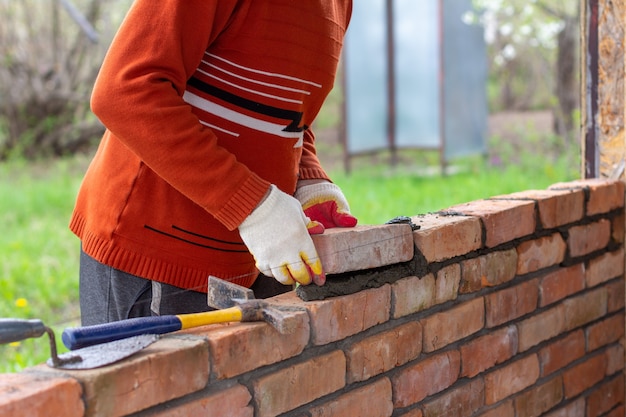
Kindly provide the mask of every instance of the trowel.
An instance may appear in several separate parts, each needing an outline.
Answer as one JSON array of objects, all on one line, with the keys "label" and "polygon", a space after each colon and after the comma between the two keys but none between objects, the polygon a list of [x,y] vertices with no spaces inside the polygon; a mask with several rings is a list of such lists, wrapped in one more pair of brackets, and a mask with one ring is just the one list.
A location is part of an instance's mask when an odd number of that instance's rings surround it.
[{"label": "trowel", "polygon": [[49,338],[51,356],[46,363],[49,367],[69,370],[92,369],[115,363],[136,353],[158,340],[159,336],[154,334],[145,334],[83,348],[61,354],[57,354],[56,342],[53,330],[46,326],[41,320],[33,319],[0,318],[0,344],[18,342],[30,338],[37,338],[46,333]]}]

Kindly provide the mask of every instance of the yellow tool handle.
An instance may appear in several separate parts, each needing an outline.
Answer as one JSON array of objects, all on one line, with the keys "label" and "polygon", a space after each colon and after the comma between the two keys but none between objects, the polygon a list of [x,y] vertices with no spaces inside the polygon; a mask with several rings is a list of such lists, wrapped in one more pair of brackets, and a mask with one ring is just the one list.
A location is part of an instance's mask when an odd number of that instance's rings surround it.
[{"label": "yellow tool handle", "polygon": [[230,308],[206,312],[200,313],[182,314],[177,316],[181,322],[181,329],[185,329],[207,325],[212,324],[232,322],[238,322],[242,320],[242,310],[237,306]]}]

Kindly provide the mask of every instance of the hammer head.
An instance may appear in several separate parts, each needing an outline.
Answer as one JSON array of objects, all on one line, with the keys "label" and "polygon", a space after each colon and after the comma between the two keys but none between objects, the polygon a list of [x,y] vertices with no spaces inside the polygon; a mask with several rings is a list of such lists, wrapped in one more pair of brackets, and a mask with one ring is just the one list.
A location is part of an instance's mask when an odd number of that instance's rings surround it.
[{"label": "hammer head", "polygon": [[235,284],[213,276],[209,276],[208,281],[208,293],[207,298],[208,306],[218,309],[223,309],[232,307],[245,301],[255,299],[255,295],[251,289]]}]

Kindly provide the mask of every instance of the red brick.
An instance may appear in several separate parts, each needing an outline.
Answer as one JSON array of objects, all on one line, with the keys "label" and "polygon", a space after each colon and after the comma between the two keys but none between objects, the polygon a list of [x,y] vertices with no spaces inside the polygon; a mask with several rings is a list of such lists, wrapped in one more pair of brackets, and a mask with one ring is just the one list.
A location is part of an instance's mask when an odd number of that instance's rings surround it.
[{"label": "red brick", "polygon": [[557,405],[563,399],[563,383],[562,378],[558,376],[545,383],[538,386],[534,387],[515,398],[514,402],[517,413],[515,417],[534,417],[539,416]]},{"label": "red brick", "polygon": [[577,360],[585,355],[585,337],[582,330],[578,330],[560,339],[541,349],[538,354],[542,371],[541,375],[545,376],[549,375],[558,370]]},{"label": "red brick", "polygon": [[449,301],[455,300],[457,297],[459,289],[461,269],[459,264],[453,264],[439,270],[436,275],[435,298],[435,303],[440,304]]},{"label": "red brick", "polygon": [[416,359],[420,355],[422,348],[422,326],[416,322],[411,322],[385,332],[374,335],[353,344],[345,350],[347,358],[347,377],[348,383],[363,381]]},{"label": "red brick", "polygon": [[586,417],[597,417],[610,410],[617,405],[624,402],[624,379],[623,375],[619,375],[611,380],[601,385],[588,396],[587,403],[587,412]]},{"label": "red brick", "polygon": [[421,278],[415,277],[410,277],[402,279],[392,284],[393,318],[400,318],[429,308],[434,305],[435,295],[435,278],[431,273]]},{"label": "red brick", "polygon": [[514,356],[517,352],[518,339],[516,326],[511,326],[494,331],[471,341],[460,347],[462,369],[461,374],[462,377],[473,377],[494,366],[504,362]]},{"label": "red brick", "polygon": [[624,337],[625,323],[623,314],[618,314],[603,320],[590,326],[586,329],[587,343],[587,350],[591,352],[591,351],[620,340]]},{"label": "red brick", "polygon": [[517,274],[522,275],[555,265],[559,264],[565,259],[566,245],[559,233],[554,234],[537,239],[524,242],[518,245],[517,250],[518,255]]},{"label": "red brick", "polygon": [[585,268],[583,263],[579,263],[566,268],[561,268],[544,276],[540,282],[540,306],[543,307],[566,298],[566,297],[581,291],[585,288]]},{"label": "red brick", "polygon": [[494,404],[512,395],[517,393],[534,384],[537,380],[539,376],[539,361],[535,354],[519,359],[512,363],[485,376],[485,403],[488,405]]},{"label": "red brick", "polygon": [[335,297],[320,301],[311,301],[304,304],[309,312],[312,335],[312,342],[316,345],[325,345],[346,338],[389,320],[391,303],[391,288],[389,284],[378,288],[361,291],[350,295]]},{"label": "red brick", "polygon": [[585,417],[585,407],[586,403],[584,398],[581,398],[573,402],[546,415],[546,417]]},{"label": "red brick", "polygon": [[421,227],[413,233],[416,247],[424,256],[428,263],[439,262],[459,256],[464,255],[470,252],[480,249],[482,244],[482,231],[480,221],[477,217],[471,217],[451,215],[445,215],[437,213],[412,217],[413,223]]},{"label": "red brick", "polygon": [[619,180],[597,179],[585,179],[564,183],[560,183],[550,186],[550,189],[587,189],[589,192],[589,198],[587,205],[586,214],[589,216],[597,214],[605,213],[624,206],[624,184]]},{"label": "red brick", "polygon": [[438,417],[442,416],[451,417],[463,417],[472,415],[474,411],[480,409],[484,403],[484,384],[483,380],[479,378],[447,391],[437,398],[433,400],[426,402],[423,407],[424,417]]},{"label": "red brick", "polygon": [[233,417],[254,417],[254,408],[250,405],[251,395],[247,388],[241,385],[236,385],[231,387],[215,390],[211,390],[206,396],[202,396],[198,398],[194,397],[182,402],[168,403],[166,407],[158,408],[150,412],[150,417],[173,417],[206,416],[219,415]]},{"label": "red brick", "polygon": [[478,417],[515,417],[515,410],[512,401],[508,401],[498,405],[494,408],[492,408],[485,412],[479,415]]},{"label": "red brick", "polygon": [[275,372],[261,377],[253,382],[253,396],[257,411],[257,417],[272,417],[286,412],[341,389],[345,386],[345,378],[346,360],[344,354],[340,351],[334,351],[322,356],[318,356],[297,364],[282,368]]},{"label": "red brick", "polygon": [[624,277],[624,251],[622,247],[619,250],[606,253],[596,258],[590,260],[586,272],[586,281],[588,287],[593,287],[617,277]]},{"label": "red brick", "polygon": [[428,317],[422,320],[423,332],[424,339],[423,344],[423,351],[430,352],[443,348],[449,344],[462,339],[481,330],[484,326],[484,304],[482,298],[477,298]]},{"label": "red brick", "polygon": [[612,225],[612,240],[618,243],[623,244],[626,238],[626,213],[622,211],[616,216],[612,217],[611,221]]},{"label": "red brick", "polygon": [[593,386],[599,382],[605,377],[607,365],[607,357],[604,355],[596,355],[573,367],[573,368],[566,370],[563,374],[563,380],[565,389],[564,393],[566,398],[571,398],[575,397],[587,389]]},{"label": "red brick", "polygon": [[514,248],[509,250],[493,252],[479,257],[467,260],[461,262],[461,275],[460,292],[464,294],[474,292],[486,287],[496,286],[510,281],[515,278],[517,267],[517,252]]},{"label": "red brick", "polygon": [[540,343],[558,335],[564,332],[565,328],[565,313],[562,305],[557,305],[549,309],[522,321],[517,324],[519,336],[519,351],[523,352]]},{"label": "red brick", "polygon": [[[391,416],[393,412],[391,383],[386,377],[375,382],[358,389],[349,392],[327,403],[311,408],[310,413],[310,417],[343,417],[366,416]],[[323,383],[323,381],[318,381],[318,383]]]},{"label": "red brick", "polygon": [[532,234],[535,230],[536,226],[535,209],[535,203],[531,201],[515,200],[480,200],[451,207],[448,211],[456,212],[467,215],[480,217],[485,229],[485,246],[491,248],[518,238]]},{"label": "red brick", "polygon": [[578,221],[584,217],[584,194],[582,190],[528,190],[511,194],[507,198],[522,199],[533,199],[537,204],[541,224],[544,229],[549,229],[554,228]]},{"label": "red brick", "polygon": [[281,334],[271,326],[265,323],[250,323],[230,325],[208,326],[185,330],[185,333],[199,335],[207,338],[209,343],[212,372],[217,379],[227,379],[264,366],[282,361],[300,354],[308,344],[310,336],[310,327],[307,313],[303,310],[298,316],[299,324],[293,334]]},{"label": "red brick", "polygon": [[423,417],[422,411],[418,409],[414,409],[407,412],[398,416],[399,417]]},{"label": "red brick", "polygon": [[61,375],[57,376],[47,376],[25,373],[17,374],[0,374],[0,415],[9,417],[53,416],[82,417],[85,409],[82,399],[82,390],[80,384],[75,380]]},{"label": "red brick", "polygon": [[624,360],[625,362],[624,354],[625,354],[623,345],[620,344],[609,347],[606,351],[607,361],[607,370],[606,374],[609,376],[624,370]]},{"label": "red brick", "polygon": [[486,314],[487,327],[494,327],[525,315],[532,312],[537,308],[538,298],[538,289],[537,280],[533,280],[507,289],[501,290],[485,296]]},{"label": "red brick", "polygon": [[622,309],[625,307],[625,283],[623,279],[607,285],[608,299],[607,306],[609,314]]},{"label": "red brick", "polygon": [[622,405],[612,410],[604,416],[607,417],[624,417],[626,414],[626,409],[624,405]]},{"label": "red brick", "polygon": [[583,256],[605,248],[609,242],[611,234],[610,221],[606,219],[601,219],[596,222],[584,225],[574,226],[569,229],[569,236],[567,242],[569,249],[570,257],[576,257]]},{"label": "red brick", "polygon": [[327,274],[332,274],[369,269],[394,264],[411,260],[414,255],[414,245],[411,227],[407,224],[396,224],[392,225],[359,226],[352,228],[337,228],[327,229],[323,234],[311,236],[323,264],[324,270]]},{"label": "red brick", "polygon": [[[72,376],[80,382],[84,390],[83,398],[86,404],[86,415],[124,415],[139,411],[160,403],[176,399],[200,390],[206,386],[209,376],[209,352],[207,340],[188,335],[167,335],[125,360],[102,368],[75,371],[63,370],[63,374]],[[61,372],[43,366],[34,368],[42,372]]]},{"label": "red brick", "polygon": [[565,325],[567,330],[571,330],[589,323],[606,315],[607,311],[608,297],[606,288],[599,288],[592,291],[576,297],[567,299],[562,302],[565,308]]},{"label": "red brick", "polygon": [[394,408],[399,408],[408,407],[421,401],[428,396],[442,391],[454,384],[458,379],[460,368],[460,355],[458,351],[449,351],[428,358],[406,368],[400,370],[393,375],[392,379]]}]

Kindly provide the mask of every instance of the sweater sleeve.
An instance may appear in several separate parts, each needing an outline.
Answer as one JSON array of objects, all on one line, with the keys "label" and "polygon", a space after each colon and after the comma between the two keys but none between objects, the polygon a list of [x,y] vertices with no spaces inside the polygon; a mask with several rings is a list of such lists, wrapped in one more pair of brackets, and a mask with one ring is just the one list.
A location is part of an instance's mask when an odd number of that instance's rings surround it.
[{"label": "sweater sleeve", "polygon": [[301,161],[300,159],[299,174],[299,180],[316,179],[323,179],[331,181],[322,166],[317,155],[315,145],[315,135],[311,129],[307,129],[304,134],[304,140]]},{"label": "sweater sleeve", "polygon": [[241,2],[236,0],[136,0],[119,30],[107,54],[94,87],[91,102],[92,110],[112,134],[131,150],[151,169],[173,187],[209,212],[231,230],[237,227],[254,208],[268,189],[269,184],[238,162],[234,155],[220,146],[214,133],[208,128],[202,125],[182,97],[188,80],[198,66],[207,48],[227,26],[232,15]]}]

